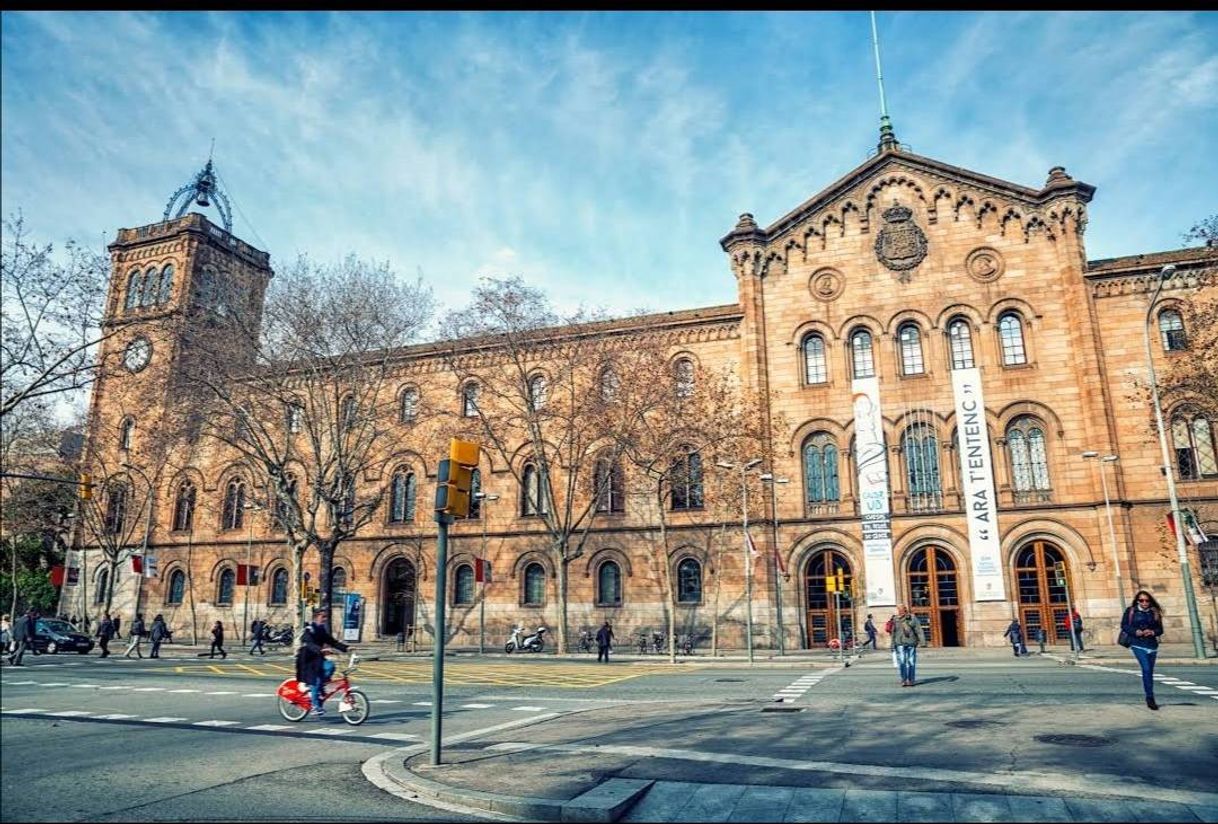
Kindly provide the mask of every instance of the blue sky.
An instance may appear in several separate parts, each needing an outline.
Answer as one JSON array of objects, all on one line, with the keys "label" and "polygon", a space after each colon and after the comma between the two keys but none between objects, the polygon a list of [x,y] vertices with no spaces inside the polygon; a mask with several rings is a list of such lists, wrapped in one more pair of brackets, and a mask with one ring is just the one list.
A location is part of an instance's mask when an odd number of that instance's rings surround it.
[{"label": "blue sky", "polygon": [[[3,213],[21,209],[41,240],[109,240],[118,228],[157,222],[171,193],[203,166],[213,136],[217,169],[237,208],[235,233],[285,262],[302,251],[325,261],[350,252],[391,263],[407,277],[420,271],[446,306],[458,306],[480,275],[520,274],[566,307],[582,302],[620,313],[643,307],[656,311],[733,302],[737,292],[718,240],[746,210],[765,226],[863,161],[878,139],[878,103],[867,13],[113,13],[3,13],[0,155]],[[899,139],[916,153],[1036,188],[1055,164],[1096,187],[1086,247],[1091,259],[1176,248],[1184,231],[1218,209],[1218,16],[1211,13],[882,13],[878,17],[888,102]]]}]

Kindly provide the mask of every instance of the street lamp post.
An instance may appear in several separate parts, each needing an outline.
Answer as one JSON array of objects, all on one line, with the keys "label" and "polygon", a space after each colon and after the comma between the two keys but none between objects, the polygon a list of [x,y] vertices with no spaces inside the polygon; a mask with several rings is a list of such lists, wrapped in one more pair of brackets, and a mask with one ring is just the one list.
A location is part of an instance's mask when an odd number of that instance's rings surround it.
[{"label": "street lamp post", "polygon": [[252,583],[253,570],[251,565],[252,557],[252,546],[253,524],[252,517],[248,513],[257,510],[263,510],[262,506],[252,501],[243,502],[243,509],[247,512],[248,525],[247,536],[246,569],[243,618],[243,626],[240,634],[245,644],[245,634],[249,626],[249,612],[250,590]]},{"label": "street lamp post", "polygon": [[486,590],[486,557],[488,512],[485,506],[485,502],[499,499],[498,495],[488,493],[481,491],[474,494],[475,499],[482,501],[484,505],[480,507],[480,516],[482,523],[482,535],[481,556],[482,574],[479,615],[479,654],[485,654],[485,612]]},{"label": "street lamp post", "polygon": [[777,643],[779,655],[785,655],[785,644],[782,609],[782,584],[779,576],[778,563],[778,549],[777,528],[778,520],[776,506],[776,485],[790,483],[788,478],[775,478],[773,473],[765,473],[760,476],[761,481],[768,484],[771,492],[772,538],[774,553],[773,560],[777,634]]},{"label": "street lamp post", "polygon": [[1115,536],[1109,495],[1106,480],[1105,464],[1111,463],[1119,460],[1117,455],[1106,455],[1102,457],[1095,451],[1088,451],[1081,454],[1084,459],[1100,459],[1100,471],[1108,528],[1109,539],[1112,549],[1114,564],[1114,571],[1119,601],[1122,611],[1127,604],[1124,590],[1118,549]]},{"label": "street lamp post", "polygon": [[1166,477],[1185,598],[1195,655],[1198,659],[1206,657],[1196,602],[1192,584],[1191,570],[1183,533],[1184,523],[1180,513],[1172,467],[1169,455],[1150,341],[1150,326],[1154,308],[1158,300],[1164,284],[1176,271],[1176,266],[1169,264],[1161,268],[1158,276],[1156,289],[1148,306],[1144,326],[1144,339],[1148,370],[1163,465],[1163,471]]},{"label": "street lamp post", "polygon": [[[128,462],[124,462],[120,465],[125,469],[138,473],[148,486],[146,506],[147,511],[145,529],[141,550],[141,570],[137,579],[134,610],[135,615],[139,616],[142,591],[142,584],[145,574],[143,566],[147,561],[147,550],[152,521],[152,510],[153,484],[144,471]],[[113,582],[108,582],[108,586],[113,587]]]},{"label": "street lamp post", "polygon": [[[748,461],[740,466],[741,487],[742,495],[742,532],[744,539],[746,602],[746,639],[748,659],[751,666],[754,662],[753,639],[752,586],[752,566],[748,527],[747,486],[745,472],[762,462],[759,457]],[[719,467],[725,469],[735,469],[735,464],[723,461],[715,463]]]}]

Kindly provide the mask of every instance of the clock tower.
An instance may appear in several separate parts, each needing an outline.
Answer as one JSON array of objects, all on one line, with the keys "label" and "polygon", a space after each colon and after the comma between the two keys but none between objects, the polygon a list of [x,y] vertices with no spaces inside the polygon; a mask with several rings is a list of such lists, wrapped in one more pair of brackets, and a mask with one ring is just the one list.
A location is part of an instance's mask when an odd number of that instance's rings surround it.
[{"label": "clock tower", "polygon": [[[228,198],[220,187],[210,158],[205,167],[171,197],[159,222],[120,230],[110,247],[111,271],[97,376],[90,403],[87,463],[104,474],[127,462],[137,466],[157,459],[149,453],[154,437],[172,440],[178,431],[167,419],[170,403],[192,353],[190,342],[197,333],[236,317],[256,331],[266,288],[272,275],[268,254],[234,236]],[[218,214],[218,222],[191,208],[212,206]]]}]

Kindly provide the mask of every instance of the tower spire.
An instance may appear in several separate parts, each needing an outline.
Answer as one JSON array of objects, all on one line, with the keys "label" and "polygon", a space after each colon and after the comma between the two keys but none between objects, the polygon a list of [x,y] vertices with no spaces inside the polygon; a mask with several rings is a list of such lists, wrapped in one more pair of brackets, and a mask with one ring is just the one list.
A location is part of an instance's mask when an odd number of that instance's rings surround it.
[{"label": "tower spire", "polygon": [[880,152],[889,151],[897,151],[900,145],[896,138],[887,110],[883,82],[875,14],[873,10],[870,14],[874,52],[879,92],[881,113],[880,124],[880,142],[878,148]]},{"label": "tower spire", "polygon": [[192,204],[204,207],[213,205],[212,198],[222,220],[225,230],[231,234],[233,230],[231,208],[228,198],[218,184],[213,165],[214,137],[208,160],[204,168],[195,176],[193,180],[176,191],[166,206],[162,220],[167,221],[182,217]]}]

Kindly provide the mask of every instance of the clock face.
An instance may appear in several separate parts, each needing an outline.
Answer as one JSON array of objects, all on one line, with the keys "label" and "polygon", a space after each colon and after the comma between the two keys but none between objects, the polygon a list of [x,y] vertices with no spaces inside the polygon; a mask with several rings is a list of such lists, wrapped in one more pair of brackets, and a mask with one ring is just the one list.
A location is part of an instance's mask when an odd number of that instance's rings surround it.
[{"label": "clock face", "polygon": [[131,372],[137,372],[146,367],[149,362],[151,353],[151,345],[147,338],[142,337],[134,339],[128,344],[124,352],[123,359],[124,366]]}]

